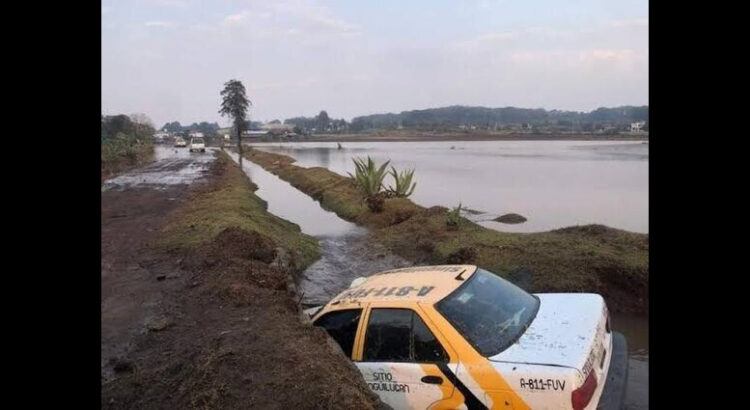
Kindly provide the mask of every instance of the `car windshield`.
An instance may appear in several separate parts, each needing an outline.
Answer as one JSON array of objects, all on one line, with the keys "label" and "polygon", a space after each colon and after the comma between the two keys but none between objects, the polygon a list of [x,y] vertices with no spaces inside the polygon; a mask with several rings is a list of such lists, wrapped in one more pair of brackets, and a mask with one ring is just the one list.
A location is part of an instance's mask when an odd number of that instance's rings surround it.
[{"label": "car windshield", "polygon": [[500,353],[517,340],[533,320],[539,308],[539,299],[494,274],[479,268],[476,273],[455,291],[435,305],[437,310],[455,327],[480,354],[487,357]]},{"label": "car windshield", "polygon": [[194,143],[192,144],[203,144],[203,139],[201,138],[194,138],[192,142]]}]

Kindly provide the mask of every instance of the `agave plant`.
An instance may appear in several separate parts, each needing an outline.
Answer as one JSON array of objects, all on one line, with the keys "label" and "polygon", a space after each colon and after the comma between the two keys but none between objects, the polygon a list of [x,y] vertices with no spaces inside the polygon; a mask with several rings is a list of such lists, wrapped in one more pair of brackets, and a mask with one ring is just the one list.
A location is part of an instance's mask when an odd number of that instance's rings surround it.
[{"label": "agave plant", "polygon": [[355,175],[349,174],[355,184],[362,192],[371,211],[376,212],[382,211],[384,202],[383,194],[381,191],[383,187],[383,183],[386,173],[386,168],[390,161],[386,161],[385,163],[378,167],[368,155],[366,163],[363,158],[357,158],[353,159],[355,166]]},{"label": "agave plant", "polygon": [[459,203],[458,207],[454,207],[452,210],[448,211],[446,222],[450,230],[455,230],[459,228],[461,222],[461,218],[460,214],[463,204]]},{"label": "agave plant", "polygon": [[391,169],[390,175],[392,175],[395,181],[395,188],[389,185],[389,190],[392,195],[396,197],[409,197],[413,192],[416,186],[416,182],[412,182],[414,171],[414,169],[409,169],[399,174],[393,165]]}]

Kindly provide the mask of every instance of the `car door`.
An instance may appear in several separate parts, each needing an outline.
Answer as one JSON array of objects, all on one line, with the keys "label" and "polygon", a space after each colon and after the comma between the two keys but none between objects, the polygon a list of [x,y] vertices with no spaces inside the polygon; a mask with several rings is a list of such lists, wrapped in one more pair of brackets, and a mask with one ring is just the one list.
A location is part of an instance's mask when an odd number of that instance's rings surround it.
[{"label": "car door", "polygon": [[355,363],[371,390],[380,396],[381,400],[395,409],[426,409],[457,408],[463,401],[455,403],[454,386],[441,368],[450,365],[451,358],[448,352],[416,311],[408,308],[371,308],[362,326],[365,335],[360,337],[361,349],[359,355],[355,354]]},{"label": "car door", "polygon": [[314,325],[324,328],[328,333],[339,345],[346,356],[352,358],[353,351],[363,310],[362,308],[355,308],[353,309],[345,309],[330,311],[315,320]]}]

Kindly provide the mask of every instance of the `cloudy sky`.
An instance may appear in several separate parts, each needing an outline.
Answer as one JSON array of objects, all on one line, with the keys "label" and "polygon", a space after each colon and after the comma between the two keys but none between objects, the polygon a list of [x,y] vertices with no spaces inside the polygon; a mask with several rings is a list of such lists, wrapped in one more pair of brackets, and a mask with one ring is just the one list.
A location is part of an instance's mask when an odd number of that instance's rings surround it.
[{"label": "cloudy sky", "polygon": [[102,112],[106,114],[145,112],[159,126],[170,120],[185,123],[208,121],[229,124],[217,114],[222,84],[233,77],[243,82],[253,103],[252,120],[282,119],[298,115],[313,116],[324,108],[332,117],[350,120],[353,116],[452,105],[509,106],[587,111],[603,106],[648,104],[648,0],[381,0],[377,1],[317,0],[102,0]]}]

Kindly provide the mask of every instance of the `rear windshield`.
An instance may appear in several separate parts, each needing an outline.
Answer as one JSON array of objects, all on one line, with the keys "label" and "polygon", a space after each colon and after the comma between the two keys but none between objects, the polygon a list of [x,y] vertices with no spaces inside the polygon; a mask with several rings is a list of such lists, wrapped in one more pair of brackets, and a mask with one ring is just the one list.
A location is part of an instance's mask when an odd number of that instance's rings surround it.
[{"label": "rear windshield", "polygon": [[194,138],[193,141],[194,144],[203,144],[203,139],[201,138]]},{"label": "rear windshield", "polygon": [[466,339],[479,353],[486,357],[493,356],[503,351],[520,337],[534,318],[539,308],[539,299],[494,274],[479,268],[473,276],[451,294],[436,304],[436,308]]}]

